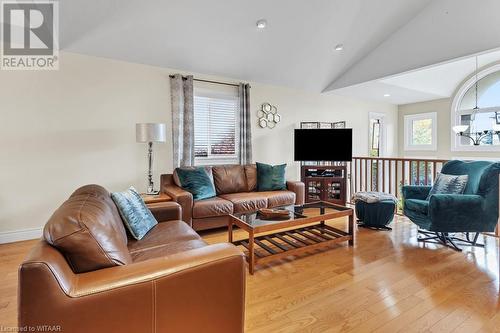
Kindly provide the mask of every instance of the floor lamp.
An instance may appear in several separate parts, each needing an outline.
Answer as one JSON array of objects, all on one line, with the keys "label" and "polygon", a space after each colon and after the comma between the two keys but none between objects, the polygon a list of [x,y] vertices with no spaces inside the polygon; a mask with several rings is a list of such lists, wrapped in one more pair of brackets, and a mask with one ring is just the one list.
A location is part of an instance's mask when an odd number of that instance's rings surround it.
[{"label": "floor lamp", "polygon": [[147,177],[148,179],[147,194],[157,194],[160,192],[156,190],[154,188],[152,169],[153,159],[153,142],[163,143],[166,142],[166,124],[162,123],[136,123],[136,141],[139,143],[148,143],[148,172]]}]

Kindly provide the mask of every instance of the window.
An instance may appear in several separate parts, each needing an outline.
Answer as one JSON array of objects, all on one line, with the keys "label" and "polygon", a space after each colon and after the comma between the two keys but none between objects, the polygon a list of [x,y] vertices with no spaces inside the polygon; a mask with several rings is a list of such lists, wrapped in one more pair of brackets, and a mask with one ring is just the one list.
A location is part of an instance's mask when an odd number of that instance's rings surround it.
[{"label": "window", "polygon": [[481,140],[478,146],[474,146],[473,141],[465,137],[457,136],[452,130],[452,151],[477,151],[500,150],[500,135],[493,132],[500,130],[500,65],[494,65],[482,71],[477,74],[477,105],[478,109],[475,109],[476,105],[476,75],[472,75],[457,91],[452,104],[451,116],[452,122],[451,127],[459,125],[468,126],[464,134],[475,137],[474,133],[483,132],[489,132]]},{"label": "window", "polygon": [[238,124],[239,120],[239,101],[237,88],[203,83],[196,83],[194,89],[194,111],[195,165],[220,164],[235,164],[239,163],[239,156],[238,152],[239,142]]},{"label": "window", "polygon": [[437,115],[436,112],[427,113],[404,116],[405,128],[404,126],[405,140],[405,150],[437,150],[437,121],[436,119]]}]

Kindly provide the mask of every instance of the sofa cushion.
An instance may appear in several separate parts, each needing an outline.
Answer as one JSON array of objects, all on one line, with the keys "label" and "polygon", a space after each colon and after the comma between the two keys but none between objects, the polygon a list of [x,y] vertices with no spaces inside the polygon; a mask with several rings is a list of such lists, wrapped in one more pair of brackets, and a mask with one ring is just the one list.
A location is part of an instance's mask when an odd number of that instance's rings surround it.
[{"label": "sofa cushion", "polygon": [[128,248],[131,254],[138,251],[142,251],[158,247],[161,247],[172,243],[181,242],[186,242],[192,240],[197,240],[201,239],[199,235],[183,221],[176,220],[160,223],[157,225],[141,240],[129,239]]},{"label": "sofa cushion", "polygon": [[246,165],[244,166],[247,184],[247,192],[251,192],[256,190],[257,188],[257,169],[255,164],[250,164],[252,165]]},{"label": "sofa cushion", "polygon": [[77,189],[72,193],[70,197],[74,197],[80,195],[90,195],[94,196],[99,197],[109,206],[113,218],[108,221],[119,239],[125,243],[127,243],[128,237],[126,230],[117,207],[111,197],[111,195],[104,187],[94,184],[83,186]]},{"label": "sofa cushion", "polygon": [[424,214],[428,214],[429,201],[416,199],[405,199],[404,201],[405,209],[411,210]]},{"label": "sofa cushion", "polygon": [[263,195],[259,192],[243,192],[241,193],[226,194],[219,196],[222,198],[230,201],[233,203],[233,207],[234,213],[242,213],[254,211],[264,208],[267,208],[267,196]]},{"label": "sofa cushion", "polygon": [[191,240],[183,242],[177,242],[158,247],[152,248],[142,251],[137,251],[131,254],[133,262],[138,262],[156,258],[175,254],[207,246],[207,243],[201,239],[196,240]]},{"label": "sofa cushion", "polygon": [[132,186],[127,191],[121,192],[114,192],[110,195],[117,206],[123,221],[130,233],[134,238],[139,240],[143,238],[146,233],[147,233],[158,223],[150,211],[146,206],[142,198]]},{"label": "sofa cushion", "polygon": [[179,178],[182,188],[191,193],[192,193],[194,200],[200,200],[210,198],[216,196],[214,185],[207,172],[204,167],[200,167],[192,169],[177,169],[177,174]]},{"label": "sofa cushion", "polygon": [[278,165],[274,166],[256,162],[257,170],[257,191],[264,191],[285,190],[286,188],[285,172],[286,164]]},{"label": "sofa cushion", "polygon": [[127,244],[134,262],[170,255],[189,250],[206,246],[207,244],[197,233],[184,222],[179,220],[161,223],[156,226],[140,241],[132,240]]},{"label": "sofa cushion", "polygon": [[[191,170],[197,168],[194,166],[190,166],[188,167],[177,168],[173,170],[172,178],[173,180],[175,185],[182,188],[177,171],[179,169],[186,169]],[[212,168],[209,166],[205,166],[202,168],[204,168],[212,182],[213,184],[213,179]]]},{"label": "sofa cushion", "polygon": [[268,201],[268,205],[267,206],[268,208],[272,208],[282,206],[291,205],[295,203],[296,195],[294,192],[288,191],[267,191],[265,192],[257,192],[260,194],[267,197]]},{"label": "sofa cushion", "polygon": [[97,185],[87,185],[74,192],[54,213],[44,227],[44,237],[47,242],[59,250],[65,257],[74,272],[79,273],[96,270],[108,267],[131,263],[132,259],[127,248],[127,237],[123,224],[116,207],[105,189]]},{"label": "sofa cushion", "polygon": [[437,177],[427,197],[428,201],[432,195],[437,194],[462,194],[466,187],[468,181],[469,175],[451,175],[440,173]]},{"label": "sofa cushion", "polygon": [[194,202],[193,208],[193,212],[192,214],[193,218],[199,218],[219,216],[228,215],[233,213],[233,202],[217,197],[213,197],[215,198],[211,198]]},{"label": "sofa cushion", "polygon": [[213,166],[212,169],[214,183],[217,194],[225,194],[242,192],[246,192],[248,188],[244,168],[244,166],[240,165],[222,165],[218,166]]}]

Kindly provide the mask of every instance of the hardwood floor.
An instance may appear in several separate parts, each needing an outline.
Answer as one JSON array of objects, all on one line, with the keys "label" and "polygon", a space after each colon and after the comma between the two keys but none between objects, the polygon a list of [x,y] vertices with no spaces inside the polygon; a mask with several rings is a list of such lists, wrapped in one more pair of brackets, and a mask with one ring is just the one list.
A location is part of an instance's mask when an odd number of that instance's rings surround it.
[{"label": "hardwood floor", "polygon": [[[438,245],[424,245],[416,243],[416,228],[403,218],[398,218],[391,232],[359,229],[356,247],[350,248],[344,243],[326,251],[315,251],[308,255],[280,260],[272,264],[258,267],[253,276],[247,275],[246,332],[413,332],[491,332],[500,331],[500,321],[498,279],[498,239],[486,236],[486,249],[473,248],[460,253]],[[0,325],[11,326],[16,324],[17,267],[34,241],[0,245]],[[210,243],[226,241],[227,235],[225,231],[203,233],[204,238]],[[344,227],[345,220],[327,222],[337,227]],[[239,230],[235,232],[236,239],[245,235]]]}]

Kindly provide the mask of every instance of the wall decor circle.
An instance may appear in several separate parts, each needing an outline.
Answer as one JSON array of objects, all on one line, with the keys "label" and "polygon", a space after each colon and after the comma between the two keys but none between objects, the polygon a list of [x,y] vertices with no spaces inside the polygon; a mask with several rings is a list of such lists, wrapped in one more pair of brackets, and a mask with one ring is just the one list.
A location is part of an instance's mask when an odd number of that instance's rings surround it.
[{"label": "wall decor circle", "polygon": [[281,116],[278,112],[277,107],[266,102],[262,104],[260,110],[259,109],[257,113],[258,119],[258,123],[261,128],[269,128],[271,129],[275,127],[281,120]]}]

